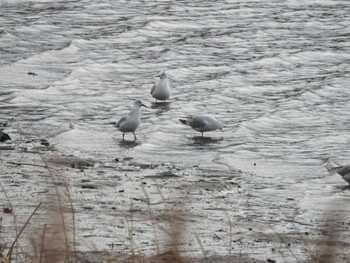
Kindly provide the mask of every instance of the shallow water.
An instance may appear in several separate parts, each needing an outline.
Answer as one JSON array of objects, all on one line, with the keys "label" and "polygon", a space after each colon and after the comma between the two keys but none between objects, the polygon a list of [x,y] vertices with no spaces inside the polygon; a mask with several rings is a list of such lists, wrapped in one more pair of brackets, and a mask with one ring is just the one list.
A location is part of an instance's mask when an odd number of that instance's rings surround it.
[{"label": "shallow water", "polygon": [[[15,141],[26,135],[34,135],[48,140],[60,152],[107,162],[116,158],[132,157],[140,163],[163,164],[188,168],[195,165],[216,171],[219,177],[227,171],[240,170],[254,176],[240,176],[237,180],[248,193],[250,189],[259,201],[251,216],[260,219],[267,217],[265,207],[273,208],[286,197],[298,200],[296,205],[301,222],[322,215],[322,209],[349,199],[349,193],[341,187],[346,184],[338,175],[330,175],[325,168],[326,161],[341,164],[349,162],[348,153],[350,123],[349,84],[350,43],[349,39],[350,7],[346,1],[219,1],[204,3],[200,1],[163,1],[159,2],[131,1],[18,1],[1,1],[0,32],[0,122],[7,125],[6,129]],[[142,98],[149,107],[142,110],[142,122],[137,132],[139,142],[121,142],[122,135],[112,126],[132,105],[136,98]],[[197,140],[200,134],[181,124],[178,119],[190,113],[211,113],[224,123],[224,132],[217,131],[204,134],[211,139]],[[149,93],[159,70],[165,70],[172,77],[170,102],[164,105],[156,105]],[[133,139],[132,134],[126,134],[127,141]]]}]

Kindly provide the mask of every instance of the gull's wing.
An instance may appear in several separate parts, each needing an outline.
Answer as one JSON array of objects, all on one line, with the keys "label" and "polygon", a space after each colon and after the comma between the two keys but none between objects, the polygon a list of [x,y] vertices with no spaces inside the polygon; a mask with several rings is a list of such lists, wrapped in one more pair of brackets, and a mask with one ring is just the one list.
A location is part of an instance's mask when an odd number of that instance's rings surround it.
[{"label": "gull's wing", "polygon": [[199,129],[203,129],[205,127],[206,123],[207,122],[203,119],[198,117],[194,117],[190,122],[191,123],[189,123],[192,128],[196,130]]},{"label": "gull's wing", "polygon": [[118,122],[116,125],[117,128],[119,128],[122,123],[125,122],[126,118],[126,116],[123,116]]},{"label": "gull's wing", "polygon": [[156,88],[156,85],[158,84],[155,83],[152,88],[150,94],[153,94]]}]

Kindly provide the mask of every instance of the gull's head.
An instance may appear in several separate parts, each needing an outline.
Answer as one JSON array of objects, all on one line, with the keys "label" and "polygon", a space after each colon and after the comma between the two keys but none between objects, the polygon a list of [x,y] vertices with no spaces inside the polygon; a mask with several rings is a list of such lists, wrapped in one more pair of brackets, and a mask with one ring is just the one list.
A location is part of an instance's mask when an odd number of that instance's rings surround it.
[{"label": "gull's head", "polygon": [[158,77],[161,79],[163,79],[167,77],[167,74],[163,71],[160,72],[160,73],[155,76]]},{"label": "gull's head", "polygon": [[134,100],[136,101],[133,103],[139,107],[143,107],[142,106],[147,108],[147,107],[143,102],[141,99],[136,99],[138,100]]}]

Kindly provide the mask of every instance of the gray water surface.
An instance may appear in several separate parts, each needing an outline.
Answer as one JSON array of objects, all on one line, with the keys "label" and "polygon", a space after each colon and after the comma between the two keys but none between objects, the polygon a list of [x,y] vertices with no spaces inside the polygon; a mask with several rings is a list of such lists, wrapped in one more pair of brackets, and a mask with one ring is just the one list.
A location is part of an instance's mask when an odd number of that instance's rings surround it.
[{"label": "gray water surface", "polygon": [[[47,139],[60,152],[94,159],[104,162],[117,158],[133,157],[140,162],[185,167],[197,166],[212,169],[218,173],[237,169],[254,175],[240,177],[239,181],[246,192],[254,189],[253,194],[266,196],[271,202],[271,209],[289,195],[298,200],[297,208],[302,209],[301,220],[308,220],[316,215],[311,211],[323,200],[321,210],[335,200],[349,199],[349,193],[339,187],[347,184],[338,175],[329,175],[324,166],[327,161],[340,164],[349,162],[350,98],[350,6],[348,1],[276,1],[111,1],[16,1],[0,2],[0,123],[9,125],[6,129],[15,141],[27,134]],[[142,122],[137,132],[139,143],[121,141],[122,135],[113,125],[132,105],[136,98],[142,98],[149,107],[142,109]],[[181,124],[179,118],[196,113],[210,113],[224,122],[224,132],[217,131],[204,134],[211,139],[201,140],[197,138],[200,134]],[[173,79],[170,83],[172,96],[168,104],[156,106],[149,92],[155,80],[155,74],[164,69]],[[133,140],[132,134],[126,134],[127,140]]]}]

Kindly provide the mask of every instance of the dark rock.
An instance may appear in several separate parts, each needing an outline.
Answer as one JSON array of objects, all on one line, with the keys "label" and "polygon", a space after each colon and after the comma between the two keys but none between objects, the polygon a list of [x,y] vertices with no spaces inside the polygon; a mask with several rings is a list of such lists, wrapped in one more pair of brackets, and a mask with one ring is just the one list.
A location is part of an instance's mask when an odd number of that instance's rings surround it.
[{"label": "dark rock", "polygon": [[41,143],[40,141],[41,145],[48,146],[50,145],[48,141],[45,139],[41,139]]},{"label": "dark rock", "polygon": [[0,132],[0,142],[4,142],[8,140],[11,140],[10,136],[6,133],[4,133],[1,129]]}]

